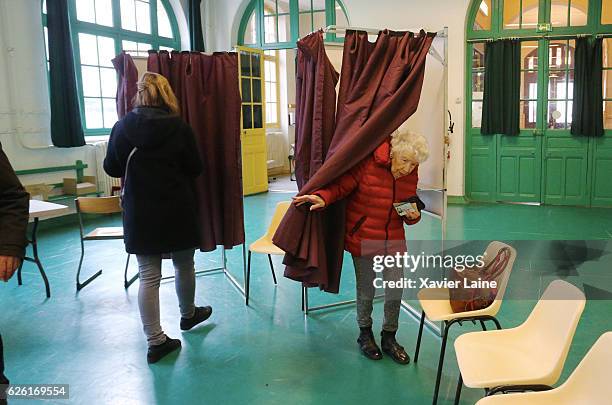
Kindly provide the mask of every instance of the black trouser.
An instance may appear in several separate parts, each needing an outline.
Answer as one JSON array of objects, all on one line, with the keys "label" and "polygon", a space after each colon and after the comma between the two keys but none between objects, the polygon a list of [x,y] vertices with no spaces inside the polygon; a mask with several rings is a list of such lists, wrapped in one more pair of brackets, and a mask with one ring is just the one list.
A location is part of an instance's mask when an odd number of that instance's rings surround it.
[{"label": "black trouser", "polygon": [[[3,389],[2,385],[8,385],[9,383],[8,379],[5,377],[4,372],[4,365],[3,348],[2,339],[0,334],[0,389]],[[5,404],[6,400],[2,399],[3,395],[0,395],[0,405]]]}]

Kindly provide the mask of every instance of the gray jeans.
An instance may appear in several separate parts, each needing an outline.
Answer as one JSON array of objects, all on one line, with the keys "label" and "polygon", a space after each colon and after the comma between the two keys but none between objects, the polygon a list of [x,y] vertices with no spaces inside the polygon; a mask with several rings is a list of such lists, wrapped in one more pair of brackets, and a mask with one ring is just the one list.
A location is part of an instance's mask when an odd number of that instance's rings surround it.
[{"label": "gray jeans", "polygon": [[[162,344],[165,340],[165,336],[160,323],[159,285],[162,277],[161,270],[162,256],[158,254],[153,255],[137,255],[140,282],[138,296],[138,303],[143,327],[149,346]],[[195,294],[194,248],[171,253],[172,259],[175,270],[175,287],[179,302],[181,316],[185,318],[191,318],[195,312],[194,298]]]},{"label": "gray jeans", "polygon": [[[373,308],[373,301],[375,296],[376,290],[374,286],[374,281],[378,274],[373,269],[373,262],[372,258],[366,257],[359,257],[353,256],[353,260],[355,269],[357,296],[357,322],[360,327],[372,327],[372,320],[371,316]],[[384,315],[383,330],[391,332],[397,331],[403,290],[396,288],[385,288]],[[403,276],[403,268],[393,267],[387,268],[381,273],[384,281],[399,281]]]}]

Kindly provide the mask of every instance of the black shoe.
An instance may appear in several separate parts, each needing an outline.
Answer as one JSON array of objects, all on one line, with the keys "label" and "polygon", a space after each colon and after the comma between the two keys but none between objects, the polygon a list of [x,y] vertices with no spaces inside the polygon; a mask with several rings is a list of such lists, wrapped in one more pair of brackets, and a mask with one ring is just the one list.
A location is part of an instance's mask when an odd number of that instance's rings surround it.
[{"label": "black shoe", "polygon": [[156,363],[164,357],[172,352],[181,348],[181,341],[177,339],[173,339],[167,336],[166,337],[166,341],[163,343],[158,345],[150,346],[147,353],[147,361],[149,364]]},{"label": "black shoe", "polygon": [[410,362],[410,358],[403,347],[396,341],[395,336],[396,332],[383,331],[381,333],[382,338],[381,341],[381,345],[383,352],[390,356],[394,361],[400,364],[407,364]]},{"label": "black shoe", "polygon": [[212,309],[209,305],[204,307],[196,307],[194,314],[191,318],[181,318],[180,325],[181,330],[185,331],[191,329],[195,326],[205,321],[212,315]]},{"label": "black shoe", "polygon": [[372,360],[378,360],[382,359],[382,353],[376,342],[371,328],[360,328],[361,332],[357,340],[361,351],[366,357]]}]

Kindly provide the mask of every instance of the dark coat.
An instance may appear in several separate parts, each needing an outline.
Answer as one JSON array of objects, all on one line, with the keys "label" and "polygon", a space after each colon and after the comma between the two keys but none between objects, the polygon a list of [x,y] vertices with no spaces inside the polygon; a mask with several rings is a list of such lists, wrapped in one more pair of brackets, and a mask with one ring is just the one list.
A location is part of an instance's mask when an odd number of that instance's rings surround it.
[{"label": "dark coat", "polygon": [[180,117],[171,115],[164,110],[157,108],[137,108],[115,124],[111,134],[104,169],[111,177],[124,177],[127,159],[134,147],[138,148],[132,156],[124,186],[123,209],[124,238],[127,252],[135,254],[162,254],[197,247],[199,243],[199,232],[197,216],[197,204],[194,179],[203,171],[193,131]]},{"label": "dark coat", "polygon": [[23,258],[25,254],[25,247],[27,246],[26,233],[29,216],[29,195],[24,189],[9,162],[9,161],[0,144],[0,255]]}]

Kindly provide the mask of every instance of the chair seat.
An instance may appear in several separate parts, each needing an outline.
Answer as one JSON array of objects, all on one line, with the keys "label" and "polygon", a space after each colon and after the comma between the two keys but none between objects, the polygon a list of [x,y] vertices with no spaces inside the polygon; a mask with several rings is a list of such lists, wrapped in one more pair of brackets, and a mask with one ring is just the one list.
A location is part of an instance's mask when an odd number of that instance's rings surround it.
[{"label": "chair seat", "polygon": [[559,371],[556,367],[563,366],[562,362],[546,361],[546,348],[534,343],[530,337],[520,332],[518,328],[502,330],[497,330],[485,332],[473,332],[462,335],[457,338],[454,345],[457,359],[463,379],[465,385],[472,388],[491,388],[506,385],[522,385],[533,384],[552,385],[556,383]]},{"label": "chair seat", "polygon": [[274,245],[270,237],[264,236],[254,242],[248,247],[251,252],[260,253],[274,255],[284,255],[285,252],[275,245]]},{"label": "chair seat", "polygon": [[[602,397],[599,402],[591,397],[584,396],[580,397],[573,396],[570,398],[564,396],[560,390],[556,389],[550,391],[521,393],[500,395],[495,395],[481,399],[475,405],[517,405],[521,404],[530,405],[584,405],[605,404],[607,399]],[[597,392],[592,394],[597,396]]]},{"label": "chair seat", "polygon": [[84,236],[83,240],[97,240],[118,239],[123,239],[123,227],[101,227],[95,229]]},{"label": "chair seat", "polygon": [[426,288],[419,291],[417,295],[422,309],[425,313],[428,319],[432,321],[445,321],[453,319],[481,316],[496,316],[499,308],[495,303],[486,308],[479,310],[456,313],[451,308],[449,290],[446,288]]}]

